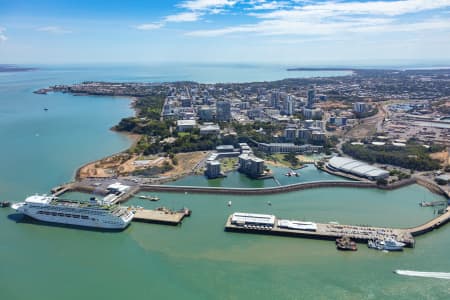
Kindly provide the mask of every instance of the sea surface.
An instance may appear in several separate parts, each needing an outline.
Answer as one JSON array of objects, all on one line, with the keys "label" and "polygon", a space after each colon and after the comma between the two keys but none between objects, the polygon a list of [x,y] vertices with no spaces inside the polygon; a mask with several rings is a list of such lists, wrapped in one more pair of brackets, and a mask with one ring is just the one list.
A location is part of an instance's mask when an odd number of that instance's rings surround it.
[{"label": "sea surface", "polygon": [[[333,242],[224,232],[223,228],[228,215],[235,211],[271,213],[284,218],[313,221],[405,227],[420,224],[433,217],[435,209],[419,207],[418,202],[443,199],[416,184],[393,191],[347,188],[324,188],[276,195],[240,196],[159,193],[160,201],[156,203],[136,198],[130,199],[130,204],[147,207],[166,206],[173,208],[190,207],[194,213],[178,227],[139,223],[134,223],[123,232],[115,233],[76,229],[25,222],[10,209],[0,209],[0,299],[273,299],[450,299],[450,284],[447,280],[402,277],[392,273],[396,268],[423,271],[450,272],[450,225],[418,238],[416,248],[399,253],[384,253],[368,249],[362,244],[355,253],[337,252]],[[33,193],[46,193],[52,187],[72,179],[76,168],[82,164],[125,149],[132,143],[127,137],[109,130],[120,118],[133,115],[128,98],[84,97],[63,94],[36,95],[31,91],[54,84],[67,84],[89,80],[128,81],[156,81],[193,80],[203,82],[238,82],[281,79],[287,77],[341,75],[336,72],[286,72],[282,67],[241,65],[225,66],[158,66],[43,66],[35,72],[0,73],[0,200],[19,201]],[[262,181],[252,181],[234,174],[228,178],[208,183],[201,177],[189,177],[172,184],[251,186],[260,186]],[[309,167],[299,170],[300,178],[283,177],[284,168],[275,168],[281,183],[288,184],[292,181],[328,180],[334,177]],[[72,193],[71,198],[83,198],[87,195]],[[275,184],[274,180],[262,182],[269,185]],[[232,207],[226,206],[231,199]]]}]

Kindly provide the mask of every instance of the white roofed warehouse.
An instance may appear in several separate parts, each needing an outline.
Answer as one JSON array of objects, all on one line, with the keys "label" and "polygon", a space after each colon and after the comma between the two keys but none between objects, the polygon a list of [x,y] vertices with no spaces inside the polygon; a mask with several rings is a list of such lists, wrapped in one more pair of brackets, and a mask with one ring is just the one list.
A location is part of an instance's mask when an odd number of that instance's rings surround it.
[{"label": "white roofed warehouse", "polygon": [[351,174],[356,176],[361,177],[367,178],[371,180],[375,180],[383,178],[389,178],[389,172],[387,171],[360,161],[349,158],[343,157],[333,157],[328,161],[327,167],[333,170]]}]

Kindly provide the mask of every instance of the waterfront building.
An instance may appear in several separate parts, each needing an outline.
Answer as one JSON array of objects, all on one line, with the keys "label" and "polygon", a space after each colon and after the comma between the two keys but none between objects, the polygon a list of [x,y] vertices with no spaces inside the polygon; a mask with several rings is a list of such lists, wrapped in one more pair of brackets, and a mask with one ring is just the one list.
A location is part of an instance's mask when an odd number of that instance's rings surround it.
[{"label": "waterfront building", "polygon": [[106,189],[109,193],[122,193],[128,191],[130,188],[130,186],[124,185],[119,182],[115,182],[117,183],[110,184]]},{"label": "waterfront building", "polygon": [[231,224],[242,226],[246,225],[263,226],[274,227],[275,223],[275,216],[273,215],[260,214],[246,213],[236,212],[232,214],[231,219]]},{"label": "waterfront building", "polygon": [[230,121],[231,119],[231,105],[229,101],[218,101],[216,104],[216,119],[219,121],[223,122]]},{"label": "waterfront building", "polygon": [[221,164],[220,162],[216,160],[211,160],[213,161],[208,160],[206,163],[206,169],[205,174],[208,178],[209,179],[217,178],[222,176],[221,171]]},{"label": "waterfront building", "polygon": [[355,175],[360,177],[364,177],[373,180],[382,179],[380,178],[387,179],[389,176],[389,172],[385,170],[376,167],[360,161],[349,158],[343,157],[332,157],[328,162],[327,167],[331,169],[331,170],[335,170]]},{"label": "waterfront building", "polygon": [[195,120],[178,120],[177,123],[177,131],[182,132],[188,131],[191,130],[196,127],[197,124]]},{"label": "waterfront building", "polygon": [[264,160],[250,154],[241,154],[239,157],[239,171],[249,176],[249,177],[256,178],[260,177],[265,174],[264,173],[265,168],[264,164]]},{"label": "waterfront building", "polygon": [[250,154],[253,152],[250,146],[246,143],[239,143],[240,152],[241,154],[245,153]]},{"label": "waterfront building", "polygon": [[234,152],[234,149],[233,145],[220,145],[216,147],[216,151],[219,152]]},{"label": "waterfront building", "polygon": [[258,149],[263,152],[272,154],[275,153],[303,153],[307,152],[309,153],[316,152],[320,152],[323,148],[323,146],[318,146],[306,144],[304,145],[296,145],[292,143],[258,143]]}]

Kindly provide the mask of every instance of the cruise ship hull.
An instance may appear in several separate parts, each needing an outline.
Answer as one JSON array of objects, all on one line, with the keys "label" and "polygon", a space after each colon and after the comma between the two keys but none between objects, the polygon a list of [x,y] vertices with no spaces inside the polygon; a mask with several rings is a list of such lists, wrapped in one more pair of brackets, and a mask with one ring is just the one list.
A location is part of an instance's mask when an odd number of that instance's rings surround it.
[{"label": "cruise ship hull", "polygon": [[13,205],[13,208],[19,213],[38,221],[57,224],[81,227],[93,228],[111,230],[124,230],[130,223],[133,216],[132,214],[126,218],[121,217],[99,211],[94,214],[92,212],[81,209],[62,209],[58,206],[38,205],[31,206],[25,203],[18,203]]},{"label": "cruise ship hull", "polygon": [[131,223],[123,223],[123,225],[109,224],[103,223],[96,221],[91,221],[71,219],[62,217],[48,216],[43,217],[40,215],[22,213],[23,215],[36,221],[45,223],[65,226],[72,227],[80,227],[87,228],[102,229],[116,231],[120,231],[125,229]]}]

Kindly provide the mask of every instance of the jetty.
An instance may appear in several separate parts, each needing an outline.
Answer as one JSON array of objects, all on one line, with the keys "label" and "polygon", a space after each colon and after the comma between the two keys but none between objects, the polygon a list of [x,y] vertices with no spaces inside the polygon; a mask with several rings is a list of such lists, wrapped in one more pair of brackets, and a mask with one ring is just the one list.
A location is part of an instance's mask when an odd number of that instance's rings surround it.
[{"label": "jetty", "polygon": [[169,225],[173,225],[175,226],[181,224],[182,220],[189,215],[188,210],[173,211],[169,209],[165,208],[161,208],[155,210],[141,209],[137,209],[134,216],[133,221],[138,222],[152,223]]},{"label": "jetty", "polygon": [[[250,225],[243,223],[237,223],[232,221],[233,214],[229,216],[225,225],[225,231],[233,232],[263,234],[306,238],[326,240],[334,240],[346,236],[359,243],[366,243],[370,240],[375,239],[383,239],[389,237],[394,237],[397,241],[405,243],[407,247],[415,247],[415,241],[414,237],[431,231],[438,228],[450,221],[450,210],[448,207],[444,213],[426,223],[416,227],[408,228],[396,228],[380,227],[364,226],[344,225],[332,223],[314,223],[314,230],[309,229],[304,230],[293,228],[280,227],[280,220],[273,216],[269,226]],[[292,221],[296,223],[301,221]]]},{"label": "jetty", "polygon": [[399,241],[403,242],[409,247],[415,247],[415,239],[409,231],[404,229],[395,229],[391,228],[347,225],[319,223],[313,223],[316,230],[305,230],[290,228],[280,227],[278,220],[276,216],[271,227],[263,226],[250,226],[236,224],[232,222],[232,215],[230,215],[225,225],[225,231],[231,232],[250,233],[271,235],[295,237],[326,240],[335,240],[344,236],[346,236],[358,243],[366,243],[372,239],[377,239],[394,236]]}]

